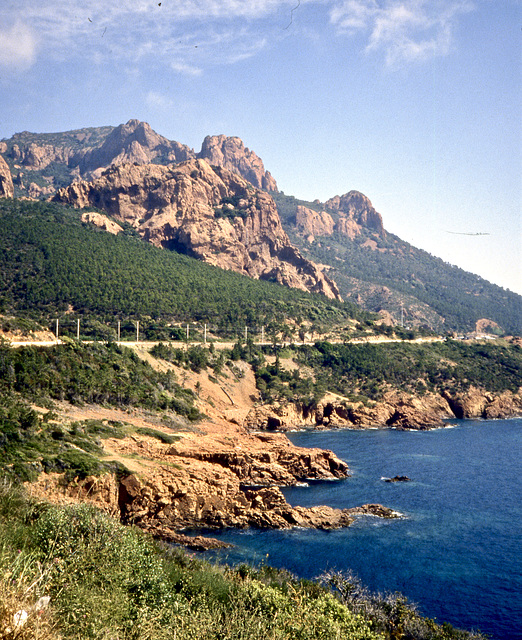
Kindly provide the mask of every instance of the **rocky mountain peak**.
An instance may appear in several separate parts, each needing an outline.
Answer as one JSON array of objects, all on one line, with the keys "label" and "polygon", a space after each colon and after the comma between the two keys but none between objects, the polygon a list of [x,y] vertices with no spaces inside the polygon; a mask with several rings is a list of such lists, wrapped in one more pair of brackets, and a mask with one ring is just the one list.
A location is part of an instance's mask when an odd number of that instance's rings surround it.
[{"label": "rocky mountain peak", "polygon": [[159,157],[165,162],[181,162],[194,156],[194,151],[185,145],[171,141],[155,132],[148,123],[132,119],[125,124],[121,124],[110,133],[100,147],[93,149],[86,155],[80,165],[81,172],[83,173],[116,164],[132,163],[147,164]]},{"label": "rocky mountain peak", "polygon": [[14,188],[11,173],[9,168],[3,157],[0,154],[0,197],[13,198],[14,196]]},{"label": "rocky mountain peak", "polygon": [[142,165],[126,164],[110,167],[98,178],[90,182],[79,181],[59,191],[53,200],[79,207],[94,206],[105,211],[118,220],[127,222],[136,228],[144,239],[158,246],[182,252],[214,265],[260,279],[272,280],[290,287],[321,293],[333,299],[341,299],[337,287],[315,264],[304,258],[291,244],[282,226],[274,201],[270,195],[255,188],[241,176],[224,168],[211,166],[204,159],[193,159],[177,165],[164,166],[153,164]]},{"label": "rocky mountain peak", "polygon": [[201,151],[196,157],[205,159],[212,165],[217,165],[238,173],[258,188],[270,191],[278,191],[276,182],[269,172],[265,170],[262,160],[252,151],[245,147],[243,141],[237,137],[228,137],[224,135],[206,136],[203,142]]},{"label": "rocky mountain peak", "polygon": [[341,196],[336,196],[332,198],[325,203],[326,207],[339,213],[340,217],[339,226],[343,225],[342,219],[345,218],[345,224],[349,226],[351,222],[379,233],[382,237],[385,233],[381,215],[376,211],[371,202],[365,195],[357,191],[353,190]]}]

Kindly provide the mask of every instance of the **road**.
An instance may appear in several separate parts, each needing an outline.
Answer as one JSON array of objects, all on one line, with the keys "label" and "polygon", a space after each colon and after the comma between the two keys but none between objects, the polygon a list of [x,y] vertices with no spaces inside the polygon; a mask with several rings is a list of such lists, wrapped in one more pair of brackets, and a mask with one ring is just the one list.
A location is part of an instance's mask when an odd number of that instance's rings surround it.
[{"label": "road", "polygon": [[[237,342],[215,342],[189,341],[188,345],[185,341],[122,341],[116,344],[133,348],[141,347],[150,350],[155,346],[162,343],[177,348],[186,348],[187,346],[203,346],[207,344],[213,344],[215,348],[222,349],[232,349]],[[371,336],[365,339],[335,340],[328,341],[334,344],[371,344],[394,343],[425,343],[442,342],[446,339],[442,337],[434,337],[418,338],[411,340],[406,340],[394,338],[389,338],[381,336]],[[61,339],[38,341],[19,341],[15,340],[7,342],[13,347],[34,346],[41,346],[48,347],[63,343]],[[286,341],[278,344],[278,346],[284,347],[292,345],[298,346],[307,345],[312,345],[316,342],[294,342]],[[271,346],[273,342],[255,342],[254,344],[258,346]],[[91,340],[82,340],[81,342],[87,344],[95,342]]]}]

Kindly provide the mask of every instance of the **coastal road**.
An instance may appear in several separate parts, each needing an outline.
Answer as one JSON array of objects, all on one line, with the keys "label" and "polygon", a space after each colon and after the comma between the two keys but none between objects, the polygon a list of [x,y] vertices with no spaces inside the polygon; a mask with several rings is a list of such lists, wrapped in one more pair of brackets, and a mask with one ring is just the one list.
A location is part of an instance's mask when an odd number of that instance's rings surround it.
[{"label": "coastal road", "polygon": [[[216,349],[232,349],[237,341],[232,342],[208,341],[206,343],[201,341],[172,341],[120,341],[117,344],[131,348],[144,348],[149,350],[159,344],[167,344],[176,348],[185,348],[188,346],[203,346],[213,344]],[[418,338],[411,340],[398,339],[379,336],[375,337],[372,336],[364,339],[338,340],[328,340],[333,344],[371,344],[394,343],[427,343],[442,342],[447,338],[439,337],[434,337]],[[50,347],[63,343],[61,339],[56,339],[52,340],[7,340],[8,344],[13,347],[34,346]],[[277,344],[281,347],[310,345],[315,342],[286,341]],[[259,346],[270,346],[274,343],[265,341],[253,343]],[[95,342],[91,340],[81,340],[81,342],[87,344]]]}]

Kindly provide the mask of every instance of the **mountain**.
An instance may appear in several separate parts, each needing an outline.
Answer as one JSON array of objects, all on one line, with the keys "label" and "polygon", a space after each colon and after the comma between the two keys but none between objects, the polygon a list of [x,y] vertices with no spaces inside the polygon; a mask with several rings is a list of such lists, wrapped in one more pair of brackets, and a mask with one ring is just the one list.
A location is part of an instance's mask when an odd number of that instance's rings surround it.
[{"label": "mountain", "polygon": [[343,299],[351,301],[372,312],[379,313],[385,323],[394,325],[401,324],[414,327],[425,326],[441,331],[481,331],[486,319],[499,325],[495,331],[519,334],[522,330],[522,297],[448,263],[408,244],[384,229],[381,215],[376,211],[368,198],[355,190],[341,196],[336,196],[324,203],[302,201],[281,192],[272,193],[284,228],[293,244],[308,258],[328,268],[328,274],[336,283]]},{"label": "mountain", "polygon": [[312,262],[303,258],[297,249],[292,246],[282,228],[273,199],[266,192],[258,190],[237,174],[219,167],[211,167],[205,160],[190,160],[177,165],[162,166],[151,164],[138,165],[126,164],[110,167],[95,181],[79,181],[58,191],[52,200],[79,208],[94,207],[102,209],[119,221],[129,223],[146,240],[155,245],[183,253],[217,266],[259,279],[269,280],[294,288],[323,294],[329,298],[340,298],[336,285]]},{"label": "mountain", "polygon": [[82,157],[77,157],[79,171],[82,176],[94,172],[100,173],[105,167],[127,163],[146,164],[159,161],[163,164],[178,163],[194,157],[194,151],[187,146],[167,139],[153,131],[149,124],[134,119],[113,129],[107,136],[101,145],[91,149]]},{"label": "mountain", "polygon": [[[52,134],[19,133],[0,143],[0,150],[11,173],[14,195],[41,199],[55,196],[60,189],[71,186],[69,191],[56,197],[62,201],[99,208],[121,220],[126,218],[147,240],[227,268],[350,301],[378,315],[384,324],[431,328],[437,331],[488,331],[522,333],[522,298],[409,245],[385,230],[383,220],[366,195],[354,190],[332,197],[324,203],[302,201],[278,191],[276,182],[264,166],[262,160],[237,137],[206,136],[200,152],[155,133],[147,123],[132,120],[117,127],[99,127]],[[246,186],[233,183],[232,174],[239,175],[257,189],[256,202],[262,203],[263,216],[256,215],[250,199],[246,210],[237,207]],[[5,165],[0,171],[5,196],[12,192]],[[173,178],[181,162],[191,167],[188,176]],[[189,185],[191,171],[201,174],[201,183]],[[223,169],[228,171],[225,191],[213,183],[223,181]],[[183,195],[173,193],[174,184],[183,185]],[[157,186],[169,174],[169,188]],[[147,169],[116,169],[123,164]],[[275,202],[277,213],[269,197],[259,190],[268,191]],[[208,168],[201,172],[203,161]]]},{"label": "mountain", "polygon": [[126,163],[147,164],[174,164],[191,159],[205,159],[211,164],[222,166],[240,174],[257,188],[277,192],[277,184],[268,171],[265,171],[262,160],[245,146],[239,138],[220,135],[206,137],[199,153],[179,142],[171,141],[155,132],[148,123],[131,118],[127,123],[114,127],[89,128],[59,133],[36,134],[25,131],[16,134],[7,140],[0,141],[0,152],[4,157],[13,176],[16,196],[45,197],[78,178],[92,179],[98,177],[105,168]]}]

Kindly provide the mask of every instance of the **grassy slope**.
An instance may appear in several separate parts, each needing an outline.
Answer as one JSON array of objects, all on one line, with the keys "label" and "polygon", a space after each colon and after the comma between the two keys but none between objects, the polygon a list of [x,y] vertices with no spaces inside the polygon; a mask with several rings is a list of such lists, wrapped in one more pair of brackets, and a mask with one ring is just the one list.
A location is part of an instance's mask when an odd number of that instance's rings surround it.
[{"label": "grassy slope", "polygon": [[[122,640],[159,640],[175,638],[179,640],[322,640],[336,638],[346,640],[382,640],[386,638],[408,640],[464,640],[478,637],[419,617],[401,596],[380,597],[368,594],[352,576],[329,575],[324,577],[326,587],[314,582],[297,580],[285,572],[263,567],[257,570],[244,566],[234,569],[211,565],[177,550],[160,547],[142,533],[121,525],[88,505],[63,507],[35,504],[5,484],[0,484],[0,639],[92,640],[112,638]],[[21,610],[28,612],[27,623],[13,635],[14,616]]]}]

